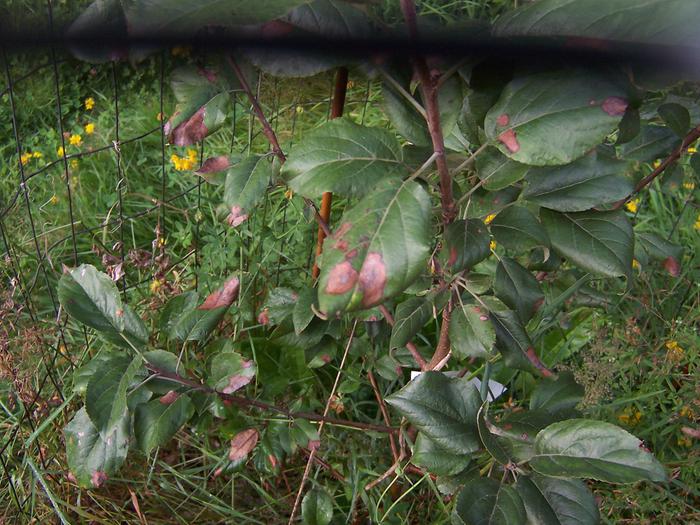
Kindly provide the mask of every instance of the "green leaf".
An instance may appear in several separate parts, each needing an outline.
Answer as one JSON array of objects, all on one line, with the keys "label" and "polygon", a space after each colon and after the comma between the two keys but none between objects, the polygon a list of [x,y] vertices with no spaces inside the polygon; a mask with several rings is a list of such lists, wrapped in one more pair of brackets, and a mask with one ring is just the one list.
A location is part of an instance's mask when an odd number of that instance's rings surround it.
[{"label": "green leaf", "polygon": [[305,525],[328,525],[332,519],[333,515],[333,500],[326,490],[319,488],[313,488],[305,495],[302,501],[302,520]]},{"label": "green leaf", "polygon": [[473,304],[458,304],[452,312],[449,328],[449,333],[452,350],[458,358],[479,357],[486,357],[491,355],[496,338],[494,327],[483,307]]},{"label": "green leaf", "polygon": [[509,249],[520,251],[526,251],[538,247],[544,248],[547,256],[549,254],[550,240],[547,233],[535,215],[525,207],[519,206],[511,206],[498,213],[489,225],[489,227],[497,242]]},{"label": "green leaf", "polygon": [[516,312],[509,310],[499,310],[491,309],[491,317],[496,331],[496,347],[503,357],[506,366],[538,374],[547,375],[551,374],[541,362],[535,351],[533,344],[526,330]]},{"label": "green leaf", "polygon": [[682,138],[686,136],[690,127],[691,121],[689,111],[683,106],[676,103],[666,103],[659,106],[658,111],[659,115],[670,129],[677,135]]},{"label": "green leaf", "polygon": [[550,414],[557,419],[564,419],[578,417],[579,413],[576,407],[583,399],[584,392],[584,388],[576,382],[572,373],[567,371],[558,373],[557,378],[548,378],[541,380],[531,395],[529,408],[532,410],[543,410]]},{"label": "green leaf", "polygon": [[658,158],[668,156],[675,147],[680,144],[680,139],[672,130],[667,127],[647,124],[643,126],[641,132],[632,140],[624,144],[620,148],[620,156],[625,159],[643,162],[650,162]]},{"label": "green leaf", "polygon": [[479,394],[475,386],[462,378],[450,378],[439,372],[428,371],[422,373],[399,391],[386,398],[387,403],[394,407],[416,427],[440,447],[453,454],[469,454],[479,449],[480,443],[476,425],[476,418],[481,402]]},{"label": "green leaf", "polygon": [[485,120],[485,131],[488,138],[497,143],[500,150],[513,160],[532,165],[558,165],[570,163],[598,144],[618,126],[627,106],[625,91],[606,77],[596,72],[580,70],[562,70],[557,72],[535,74],[518,78],[507,85],[499,100],[488,113]]},{"label": "green leaf", "polygon": [[619,125],[618,134],[616,144],[619,145],[627,143],[636,137],[639,133],[641,128],[640,116],[639,109],[628,107]]},{"label": "green leaf", "polygon": [[72,22],[67,32],[67,36],[72,39],[85,39],[87,43],[80,45],[71,45],[70,50],[79,59],[94,63],[107,62],[113,59],[115,51],[126,53],[127,49],[120,49],[116,50],[114,46],[109,44],[99,45],[99,38],[108,35],[114,38],[126,38],[126,21],[121,0],[95,0]]},{"label": "green leaf", "polygon": [[477,478],[467,483],[460,492],[453,512],[452,521],[454,525],[524,525],[526,518],[525,509],[523,503],[518,494],[513,488],[489,478]]},{"label": "green leaf", "polygon": [[216,390],[226,394],[230,394],[238,390],[249,383],[255,375],[256,371],[256,366],[253,361],[245,360],[239,353],[228,351],[217,353],[212,359],[210,369],[210,374],[206,382]]},{"label": "green leaf", "polygon": [[494,294],[508,306],[517,312],[524,324],[531,319],[544,301],[544,295],[541,290],[539,283],[531,273],[512,259],[503,256],[498,264],[494,284]]},{"label": "green leaf", "polygon": [[312,305],[316,303],[317,297],[316,288],[308,287],[299,292],[297,300],[294,305],[292,314],[294,329],[297,335],[301,334],[311,322],[314,318],[315,315],[312,309]]},{"label": "green leaf", "polygon": [[102,363],[120,355],[117,351],[109,350],[103,350],[87,363],[76,370],[73,374],[73,391],[79,395],[84,395],[86,391],[88,382],[97,369],[102,365]]},{"label": "green leaf", "polygon": [[487,419],[487,411],[488,405],[484,404],[480,409],[477,419],[477,426],[480,438],[487,452],[501,464],[506,465],[512,461],[513,457],[513,452],[509,442],[504,438],[499,436],[492,432],[493,425]]},{"label": "green leaf", "polygon": [[626,163],[621,161],[600,156],[594,151],[568,165],[556,167],[533,168],[527,175],[527,185],[522,194],[523,198],[544,207],[559,211],[583,211],[622,199],[631,194],[634,188],[632,180],[624,175]]},{"label": "green leaf", "polygon": [[159,319],[158,324],[161,331],[167,333],[168,337],[172,337],[172,333],[177,322],[184,312],[188,312],[195,309],[199,301],[199,294],[194,291],[190,291],[179,294],[170,298],[162,309]]},{"label": "green leaf", "polygon": [[572,479],[551,478],[534,473],[530,476],[520,476],[515,487],[522,499],[527,515],[527,525],[597,525],[600,521],[600,515],[595,498],[584,482]]},{"label": "green leaf", "polygon": [[606,422],[580,419],[574,419],[555,423],[542,430],[535,439],[535,454],[530,461],[531,467],[541,474],[549,476],[590,478],[615,483],[628,483],[644,480],[663,482],[667,479],[663,466],[649,452],[644,449],[640,440],[617,426]]},{"label": "green leaf", "polygon": [[194,414],[194,406],[187,395],[179,394],[174,401],[168,395],[137,406],[134,415],[134,434],[139,448],[147,455],[155,448],[163,445],[169,441],[175,434]]},{"label": "green leaf", "polygon": [[419,432],[413,447],[413,453],[411,457],[411,462],[426,469],[431,473],[440,476],[450,476],[455,475],[463,471],[469,464],[471,460],[469,456],[464,454],[454,454],[446,451],[423,433]]},{"label": "green leaf", "polygon": [[[307,39],[321,36],[339,41],[345,39],[362,39],[370,36],[372,27],[366,14],[345,2],[334,0],[317,0],[310,3],[303,4],[295,8],[279,20],[285,24],[285,38]],[[347,63],[347,57],[333,53],[328,48],[317,51],[306,50],[300,54],[295,48],[287,51],[277,46],[261,46],[244,50],[244,54],[256,67],[269,74],[279,77],[308,77]]]},{"label": "green leaf", "polygon": [[423,296],[412,297],[401,303],[397,306],[394,317],[395,323],[392,329],[390,341],[390,349],[403,348],[421,329],[428,321],[432,317],[435,307],[439,310],[446,300],[446,293],[433,291]]},{"label": "green leaf", "polygon": [[405,170],[402,164],[402,153],[400,145],[392,133],[383,129],[360,126],[347,119],[335,119],[318,127],[292,148],[280,174],[286,179],[292,190],[310,198],[315,198],[326,192],[349,196],[366,195],[382,179],[399,177]]},{"label": "green leaf", "polygon": [[247,219],[254,208],[266,193],[272,175],[272,171],[269,159],[265,156],[253,155],[230,167],[227,173],[224,188],[224,202],[229,211],[227,221],[231,227],[236,227]]},{"label": "green leaf", "polygon": [[600,212],[595,211],[574,213],[563,213],[542,209],[540,217],[550,237],[553,249],[579,267],[593,274],[608,277],[627,276],[630,281],[634,241],[632,226],[624,212],[620,211]]},{"label": "green leaf", "polygon": [[[170,373],[177,373],[178,356],[171,352],[163,350],[153,350],[143,354],[146,362],[162,371]],[[176,390],[179,386],[176,382],[159,378],[154,378],[145,383],[145,387],[152,392],[162,394],[164,394],[172,390]]]},{"label": "green leaf", "polygon": [[[382,84],[383,105],[385,113],[398,132],[413,144],[419,146],[433,146],[425,118],[416,109],[397,89],[388,82]],[[441,84],[438,94],[438,102],[440,113],[440,123],[448,148],[450,135],[455,129],[461,110],[463,98],[460,80],[454,75]],[[407,93],[411,92],[408,81],[402,82],[397,80],[404,88]],[[414,97],[415,103],[424,106],[420,97]]]},{"label": "green leaf", "polygon": [[85,408],[81,408],[64,430],[68,466],[82,488],[98,488],[113,474],[120,468],[126,458],[129,446],[130,430],[130,416],[125,412],[111,433],[103,438],[98,430],[93,424]]},{"label": "green leaf", "polygon": [[235,277],[231,277],[224,282],[222,287],[209,294],[201,304],[196,309],[191,296],[182,301],[188,309],[175,316],[170,316],[167,323],[171,330],[170,337],[183,341],[191,340],[198,341],[206,339],[215,328],[228,309],[238,297],[240,284],[239,279]]},{"label": "green leaf", "polygon": [[73,317],[82,323],[97,330],[108,341],[123,348],[142,347],[148,342],[148,332],[143,322],[128,305],[123,304],[115,283],[105,274],[97,270],[91,265],[84,264],[65,273],[61,278],[58,285],[58,298],[63,308]]},{"label": "green leaf", "polygon": [[483,187],[490,191],[500,190],[507,187],[524,178],[528,172],[532,167],[515,161],[502,154],[497,148],[489,147],[476,156],[476,164],[477,174],[479,178],[483,183]]},{"label": "green leaf", "polygon": [[142,0],[125,3],[125,10],[130,36],[151,38],[155,35],[186,37],[195,35],[200,29],[211,26],[219,27],[242,26],[262,23],[282,16],[295,7],[309,0],[267,0],[263,2],[252,0],[240,0],[233,2],[226,0]]},{"label": "green leaf", "polygon": [[446,226],[444,234],[444,245],[440,253],[440,261],[453,272],[456,273],[473,266],[490,256],[490,237],[482,221],[477,219],[459,219]]},{"label": "green leaf", "polygon": [[100,363],[87,384],[85,403],[85,409],[96,427],[103,437],[109,436],[127,413],[127,391],[138,374],[143,371],[142,360],[140,356],[132,358],[125,356],[118,356]]},{"label": "green leaf", "polygon": [[618,42],[647,43],[670,45],[697,45],[695,38],[700,20],[700,16],[695,5],[684,0],[649,0],[641,3],[636,0],[589,0],[584,3],[573,0],[541,0],[531,4],[527,4],[499,18],[495,28],[495,34],[499,36],[558,36],[581,37],[601,40],[603,45]]},{"label": "green leaf", "polygon": [[401,292],[414,281],[425,267],[431,250],[431,208],[429,196],[420,184],[413,181],[394,181],[385,181],[374,188],[373,192],[344,213],[335,232],[324,241],[318,290],[319,309],[334,316],[338,312],[370,308]]}]

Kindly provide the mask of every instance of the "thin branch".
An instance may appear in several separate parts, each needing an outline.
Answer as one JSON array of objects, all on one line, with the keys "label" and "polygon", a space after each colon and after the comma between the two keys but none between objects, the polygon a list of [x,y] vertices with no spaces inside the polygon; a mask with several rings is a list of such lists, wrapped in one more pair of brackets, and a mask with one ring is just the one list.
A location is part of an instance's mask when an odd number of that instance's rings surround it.
[{"label": "thin branch", "polygon": [[[274,153],[282,164],[286,161],[286,157],[281,148],[276,135],[272,127],[267,120],[255,95],[252,91],[242,71],[234,59],[229,55],[226,59],[234,72],[249,100],[254,112],[262,127],[263,133],[268,140]],[[320,214],[315,204],[310,199],[303,197],[305,204],[313,209],[315,219],[319,226],[323,231],[325,235],[330,235],[330,230],[327,223]]]},{"label": "thin branch", "polygon": [[450,355],[450,347],[449,328],[453,305],[452,297],[443,310],[443,318],[438,343],[434,353],[430,361],[426,366],[426,370],[440,370],[446,363]]},{"label": "thin branch", "polygon": [[690,144],[700,138],[700,124],[688,133],[681,143],[663,162],[648,175],[639,181],[631,195],[618,201],[613,205],[612,210],[618,210],[643,189],[650,184],[680,157]]},{"label": "thin branch", "polygon": [[[337,372],[334,383],[329,396],[326,402],[323,414],[323,418],[327,417],[331,404],[332,400],[335,396],[336,391],[339,383],[341,374],[345,364],[349,350],[353,340],[358,321],[355,319]],[[319,447],[313,448],[310,453],[296,497],[288,523],[290,525],[293,523],[302,497],[305,485],[309,475],[310,469],[320,445]],[[324,426],[325,421],[321,420],[318,430],[319,440],[320,440]]]},{"label": "thin branch", "polygon": [[[384,421],[387,426],[391,426],[391,422],[386,405],[382,397],[375,377],[372,371],[368,369],[367,374],[368,378],[371,385],[380,408],[381,413]],[[399,451],[393,435],[390,434],[389,437],[392,454],[395,463],[399,460]]]}]

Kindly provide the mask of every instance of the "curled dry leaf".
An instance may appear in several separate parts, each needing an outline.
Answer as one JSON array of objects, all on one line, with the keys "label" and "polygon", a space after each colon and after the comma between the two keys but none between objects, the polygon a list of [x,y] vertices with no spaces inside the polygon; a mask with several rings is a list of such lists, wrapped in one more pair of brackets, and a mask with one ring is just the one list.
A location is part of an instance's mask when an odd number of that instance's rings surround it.
[{"label": "curled dry leaf", "polygon": [[228,307],[235,301],[238,296],[240,282],[238,278],[234,277],[225,282],[222,288],[210,294],[198,308],[200,310],[211,310],[222,307]]},{"label": "curled dry leaf", "polygon": [[216,173],[221,172],[229,168],[231,164],[229,158],[225,155],[220,155],[222,156],[211,157],[205,160],[202,165],[195,173],[201,175]]},{"label": "curled dry leaf", "polygon": [[247,429],[239,433],[232,439],[228,457],[232,461],[239,461],[244,459],[255,447],[259,439],[259,434],[257,430],[250,428],[252,429]]},{"label": "curled dry leaf", "polygon": [[168,134],[168,141],[178,146],[186,146],[203,140],[208,135],[208,129],[204,122],[205,116],[205,107],[201,107],[187,120],[178,125],[175,129],[170,132],[170,125],[166,124],[164,133]]}]

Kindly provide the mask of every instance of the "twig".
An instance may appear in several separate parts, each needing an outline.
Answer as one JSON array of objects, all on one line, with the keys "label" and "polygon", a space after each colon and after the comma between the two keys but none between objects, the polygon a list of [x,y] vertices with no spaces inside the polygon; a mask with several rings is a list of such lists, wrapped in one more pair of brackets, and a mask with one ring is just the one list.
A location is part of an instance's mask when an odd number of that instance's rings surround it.
[{"label": "twig", "polygon": [[[340,67],[337,72],[335,80],[334,91],[331,108],[331,113],[330,118],[333,119],[341,117],[343,113],[347,90],[348,76],[348,69],[344,67]],[[312,270],[312,278],[317,279],[320,273],[320,269],[317,263],[318,259],[322,252],[324,239],[330,234],[319,224],[317,236],[316,258]],[[330,219],[332,200],[332,192],[324,192],[322,198],[320,216],[325,224],[329,223]]]},{"label": "twig", "polygon": [[670,166],[675,162],[688,147],[691,144],[700,137],[700,124],[688,133],[681,143],[663,162],[648,175],[639,181],[632,194],[625,198],[618,201],[613,205],[612,210],[618,210],[643,189],[650,184]]},{"label": "twig", "polygon": [[[409,341],[405,346],[409,351],[413,357],[416,362],[422,370],[426,370],[426,362],[419,352],[415,344]],[[378,308],[387,321],[388,324],[393,327],[395,323],[395,321],[392,315],[384,305],[380,304]]]},{"label": "twig", "polygon": [[251,407],[277,413],[285,416],[291,419],[302,419],[364,430],[393,434],[398,432],[398,428],[389,427],[368,423],[359,422],[324,416],[318,414],[306,412],[293,412],[280,407],[256,400],[230,394],[226,394],[217,391],[210,387],[179,375],[162,370],[149,364],[145,365],[156,377],[174,382],[192,389],[210,394],[215,394],[221,399],[242,408],[249,408]]},{"label": "twig", "polygon": [[[354,336],[358,321],[355,319],[337,372],[334,383],[329,396],[326,402],[323,414],[324,419],[329,412],[331,403],[337,389],[342,371]],[[311,450],[309,457],[307,461],[288,523],[290,525],[293,523],[303,494],[305,483],[308,478],[311,466],[316,454],[321,445]],[[325,422],[323,419],[319,425],[318,433],[320,441]]]},{"label": "twig", "polygon": [[[274,153],[282,164],[286,161],[286,157],[281,148],[275,132],[267,120],[257,99],[253,93],[242,71],[234,59],[229,55],[227,60],[239,81],[250,102],[254,112],[262,127],[263,131],[271,146]],[[316,221],[326,236],[330,235],[330,230],[327,223],[320,214],[316,206],[310,199],[303,197],[305,204],[314,210],[314,216]]]},{"label": "twig", "polygon": [[450,347],[449,328],[453,304],[452,297],[443,310],[443,321],[441,327],[438,343],[434,353],[430,361],[426,366],[426,370],[440,370],[446,363],[450,355]]},{"label": "twig", "polygon": [[[452,180],[445,155],[444,140],[441,127],[438,99],[438,87],[437,80],[432,77],[424,56],[415,56],[414,61],[415,70],[420,79],[423,102],[425,107],[428,127],[436,158],[436,163],[440,179],[440,185],[443,214],[443,222],[448,225],[454,219],[456,210],[452,189]],[[408,27],[410,37],[416,39],[418,35],[415,4],[413,0],[400,0],[401,8]]]},{"label": "twig", "polygon": [[[380,408],[381,413],[384,421],[387,426],[391,426],[391,422],[386,405],[382,397],[375,377],[372,371],[368,369],[367,374],[368,378],[371,385]],[[399,460],[399,452],[393,435],[389,434],[389,438],[392,455],[395,462]]]},{"label": "twig", "polygon": [[[326,469],[333,478],[344,483],[347,479],[340,473],[331,466],[328,462],[317,456],[314,456],[313,460],[322,467]],[[300,449],[308,458],[311,454],[311,450],[304,447],[300,447]]]}]

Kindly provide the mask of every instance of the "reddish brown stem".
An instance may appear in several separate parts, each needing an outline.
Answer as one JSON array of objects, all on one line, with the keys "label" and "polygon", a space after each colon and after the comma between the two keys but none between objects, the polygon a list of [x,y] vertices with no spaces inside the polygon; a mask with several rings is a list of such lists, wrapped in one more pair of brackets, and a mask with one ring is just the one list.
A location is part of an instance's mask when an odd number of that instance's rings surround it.
[{"label": "reddish brown stem", "polygon": [[635,188],[633,193],[628,197],[617,202],[612,206],[615,211],[623,206],[635,195],[651,183],[679,158],[688,147],[691,144],[700,137],[700,125],[699,125],[689,132],[678,147],[657,167],[648,175],[639,181]]},{"label": "reddish brown stem", "polygon": [[[367,375],[371,385],[380,408],[381,413],[384,421],[387,426],[391,426],[391,422],[386,405],[382,397],[375,377],[372,371],[368,369]],[[399,460],[399,451],[393,435],[390,434],[389,437],[392,454],[395,463]]]},{"label": "reddish brown stem", "polygon": [[449,335],[449,328],[452,310],[452,300],[450,300],[443,310],[443,318],[438,343],[431,359],[426,366],[426,370],[433,370],[442,368],[444,365],[449,355],[451,345]]},{"label": "reddish brown stem", "polygon": [[[438,97],[439,77],[431,75],[425,56],[415,56],[414,61],[414,67],[421,83],[421,92],[426,113],[428,127],[436,159],[435,159],[440,181],[441,200],[443,213],[443,220],[445,224],[449,224],[455,218],[456,210],[452,189],[452,182],[445,154],[444,139],[441,127]],[[401,0],[401,7],[410,37],[415,40],[418,36],[417,21],[415,5],[413,0]]]},{"label": "reddish brown stem", "polygon": [[[332,101],[330,118],[333,119],[341,117],[343,113],[347,90],[348,78],[348,69],[344,67],[340,67],[337,72],[335,80],[334,91]],[[328,233],[319,225],[317,236],[316,259],[313,266],[312,273],[313,279],[317,279],[320,273],[320,269],[317,263],[318,259],[322,252],[323,242]],[[332,192],[324,192],[322,196],[320,215],[325,224],[329,223],[330,219],[332,200]]]}]

